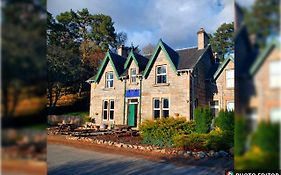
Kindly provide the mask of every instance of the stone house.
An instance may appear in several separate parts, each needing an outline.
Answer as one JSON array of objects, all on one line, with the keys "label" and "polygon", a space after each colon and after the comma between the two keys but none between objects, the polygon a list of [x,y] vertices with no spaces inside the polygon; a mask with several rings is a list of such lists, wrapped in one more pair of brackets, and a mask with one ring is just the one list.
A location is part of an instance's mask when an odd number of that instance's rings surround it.
[{"label": "stone house", "polygon": [[280,122],[281,116],[281,104],[280,100],[281,96],[281,70],[280,49],[280,45],[277,41],[273,41],[260,53],[251,66],[249,70],[250,79],[248,83],[250,87],[251,91],[248,91],[248,104],[245,109],[245,113],[249,120],[254,124],[251,126],[256,127],[256,123],[260,121],[275,122]]},{"label": "stone house", "polygon": [[160,39],[152,55],[146,56],[141,55],[132,51],[128,52],[125,47],[120,47],[117,54],[110,51],[107,52],[97,74],[87,81],[91,86],[90,109],[90,117],[95,119],[96,124],[128,124],[129,126],[138,127],[141,122],[148,119],[154,119],[171,116],[182,116],[189,120],[193,120],[193,109],[199,106],[209,106],[212,97],[208,95],[209,79],[213,76],[217,63],[216,63],[208,40],[208,36],[202,27],[197,33],[198,43],[198,47],[187,48],[175,50]]},{"label": "stone house", "polygon": [[234,77],[234,55],[233,53],[229,53],[225,55],[225,58],[216,71],[213,75],[212,80],[213,80],[211,84],[213,88],[211,88],[213,93],[212,95],[212,99],[210,102],[210,107],[214,115],[217,115],[220,110],[227,110],[229,111],[234,110],[235,103],[234,102],[234,82],[235,84]]}]

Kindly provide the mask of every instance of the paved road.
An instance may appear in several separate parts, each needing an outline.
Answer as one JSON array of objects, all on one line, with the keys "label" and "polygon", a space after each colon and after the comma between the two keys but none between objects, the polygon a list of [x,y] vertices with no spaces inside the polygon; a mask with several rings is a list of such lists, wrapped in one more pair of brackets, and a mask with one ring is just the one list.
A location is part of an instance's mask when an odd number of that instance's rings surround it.
[{"label": "paved road", "polygon": [[134,175],[149,175],[147,174],[168,175],[190,174],[194,175],[199,174],[201,175],[206,174],[223,174],[221,169],[215,167],[183,166],[177,166],[171,163],[163,162],[156,162],[139,158],[131,157],[126,156],[92,151],[61,145],[52,144],[48,144],[47,153],[48,170],[48,174],[53,175],[80,175],[84,174],[99,175],[125,175],[129,174]]}]

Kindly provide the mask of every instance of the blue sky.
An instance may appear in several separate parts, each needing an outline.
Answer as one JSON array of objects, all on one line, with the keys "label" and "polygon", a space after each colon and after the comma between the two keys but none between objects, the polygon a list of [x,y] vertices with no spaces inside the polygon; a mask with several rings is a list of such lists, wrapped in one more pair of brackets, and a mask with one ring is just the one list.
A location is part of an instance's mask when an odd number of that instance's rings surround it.
[{"label": "blue sky", "polygon": [[222,23],[226,22],[228,23],[233,21],[234,17],[233,0],[48,0],[47,3],[47,10],[55,16],[71,9],[75,11],[86,7],[92,14],[101,13],[111,16],[115,23],[114,26],[117,32],[125,32],[128,36],[127,45],[131,45],[131,43],[141,48],[149,43],[156,45],[160,38],[165,42],[175,49],[196,46],[197,44],[197,32],[201,26],[209,33],[213,33]]}]

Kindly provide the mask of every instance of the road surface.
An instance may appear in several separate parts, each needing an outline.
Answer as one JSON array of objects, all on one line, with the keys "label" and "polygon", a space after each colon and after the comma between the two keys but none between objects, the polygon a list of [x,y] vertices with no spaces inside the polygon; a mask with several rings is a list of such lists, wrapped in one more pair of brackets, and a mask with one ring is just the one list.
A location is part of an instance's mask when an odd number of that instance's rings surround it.
[{"label": "road surface", "polygon": [[199,174],[201,175],[206,174],[223,174],[223,169],[215,167],[193,166],[188,165],[180,166],[176,165],[172,163],[158,161],[158,162],[135,157],[131,157],[127,156],[93,151],[61,145],[53,144],[48,144],[47,151],[48,174],[51,175],[82,175],[86,174],[97,175],[125,175],[129,174],[134,175],[148,175],[152,174],[163,175],[173,175],[190,174],[194,175]]}]

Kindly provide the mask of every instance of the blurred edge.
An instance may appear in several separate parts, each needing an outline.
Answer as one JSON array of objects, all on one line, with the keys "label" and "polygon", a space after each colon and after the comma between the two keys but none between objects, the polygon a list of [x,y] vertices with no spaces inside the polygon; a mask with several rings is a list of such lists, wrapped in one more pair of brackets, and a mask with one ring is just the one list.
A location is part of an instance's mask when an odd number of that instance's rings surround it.
[{"label": "blurred edge", "polygon": [[2,163],[1,167],[3,173],[16,174],[47,174],[46,157],[46,108],[45,92],[46,82],[46,62],[46,0],[3,0],[1,3],[2,12],[1,16],[2,28],[2,75],[1,98],[2,102],[1,109],[2,136],[1,153]]},{"label": "blurred edge", "polygon": [[280,130],[281,108],[280,96],[281,92],[281,75],[280,44],[280,0],[254,0],[249,4],[245,1],[240,0],[235,3],[235,86],[235,111],[236,115],[235,130],[235,170],[280,170]]}]

